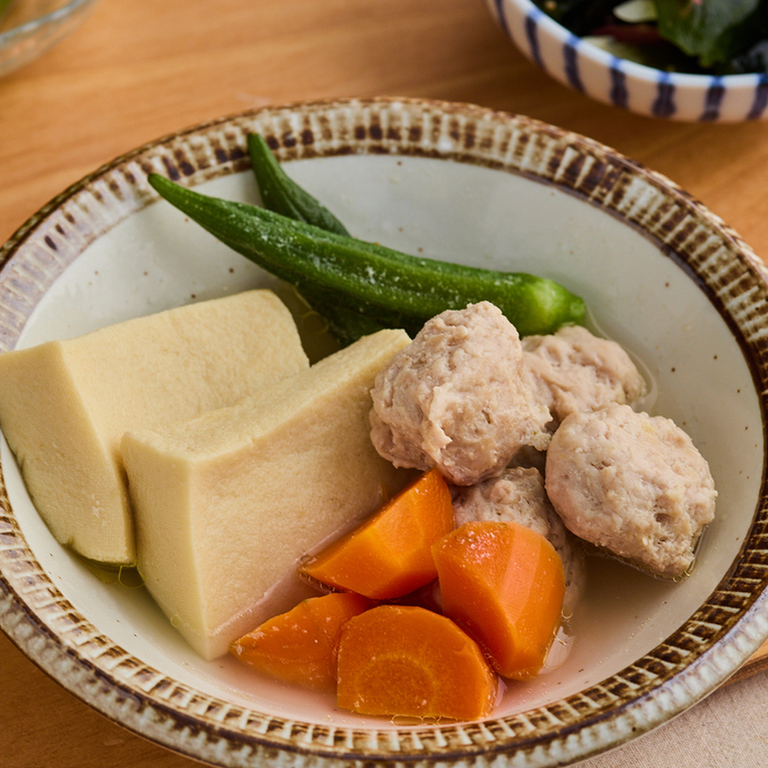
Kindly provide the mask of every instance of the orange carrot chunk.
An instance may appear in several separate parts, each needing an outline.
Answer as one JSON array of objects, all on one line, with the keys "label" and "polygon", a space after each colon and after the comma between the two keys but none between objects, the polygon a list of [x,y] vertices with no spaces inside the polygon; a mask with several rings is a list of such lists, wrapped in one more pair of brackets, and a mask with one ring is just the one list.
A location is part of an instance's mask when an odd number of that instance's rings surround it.
[{"label": "orange carrot chunk", "polygon": [[338,645],[342,627],[348,620],[370,607],[370,601],[359,595],[348,593],[331,593],[326,595],[305,599],[291,610],[271,618],[255,629],[232,643],[230,650],[237,657],[256,670],[274,679],[315,690],[335,690]]},{"label": "orange carrot chunk", "polygon": [[543,665],[559,624],[565,587],[562,561],[552,544],[543,536],[517,523],[505,522],[476,521],[463,524],[434,545],[433,553],[437,567],[444,613],[475,638],[490,656],[492,665],[504,678],[527,679],[536,675]]},{"label": "orange carrot chunk", "polygon": [[474,720],[488,715],[496,701],[497,679],[478,645],[449,618],[417,606],[390,605],[377,606],[351,619],[343,628],[338,657],[337,703],[339,707],[364,715],[448,718],[458,720]]},{"label": "orange carrot chunk", "polygon": [[431,551],[432,544],[453,529],[453,512],[450,492],[444,479],[437,470],[430,470],[394,497],[372,516],[302,565],[300,569],[301,575],[333,588],[352,591],[377,600],[398,598],[434,580],[437,574]]}]

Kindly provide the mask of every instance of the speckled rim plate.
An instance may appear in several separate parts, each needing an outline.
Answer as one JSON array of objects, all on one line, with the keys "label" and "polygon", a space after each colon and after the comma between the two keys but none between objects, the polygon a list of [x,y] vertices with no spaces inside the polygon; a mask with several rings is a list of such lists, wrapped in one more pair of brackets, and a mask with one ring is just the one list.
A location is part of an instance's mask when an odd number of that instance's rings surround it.
[{"label": "speckled rim plate", "polygon": [[582,208],[606,212],[623,227],[641,231],[695,285],[738,343],[759,415],[755,493],[730,559],[714,579],[715,590],[675,630],[616,673],[537,706],[469,724],[388,724],[315,722],[254,709],[171,677],[117,645],[93,618],[79,612],[69,585],[53,578],[29,543],[9,495],[10,463],[0,465],[0,626],[29,658],[69,691],[111,719],[157,743],[204,762],[222,766],[407,764],[418,765],[563,765],[613,747],[655,727],[696,703],[730,676],[768,637],[766,513],[764,462],[767,285],[765,267],[745,243],[719,219],[668,180],[593,141],[532,120],[467,105],[385,98],[323,102],[261,109],[195,127],[144,146],[108,164],[65,191],[22,226],[0,252],[0,349],[13,349],[35,309],[67,269],[112,229],[157,201],[145,178],[153,170],[190,184],[213,183],[248,169],[245,134],[256,129],[269,138],[281,160],[375,156],[434,159],[538,182],[547,190],[564,192]]}]

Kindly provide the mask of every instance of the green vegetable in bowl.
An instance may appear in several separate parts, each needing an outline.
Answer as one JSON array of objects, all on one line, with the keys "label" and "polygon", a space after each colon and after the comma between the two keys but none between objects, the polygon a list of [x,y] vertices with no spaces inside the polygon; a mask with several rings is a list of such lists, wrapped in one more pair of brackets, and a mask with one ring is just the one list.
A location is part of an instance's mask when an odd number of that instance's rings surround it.
[{"label": "green vegetable in bowl", "polygon": [[446,310],[485,300],[495,303],[523,335],[551,333],[564,324],[583,322],[585,308],[583,300],[552,280],[525,273],[502,272],[412,256],[377,244],[328,231],[257,206],[210,197],[181,186],[157,174],[150,174],[149,183],[160,195],[237,252],[278,277],[294,285],[310,306],[326,319],[333,334],[343,345],[383,327],[402,328],[414,336],[428,319]]},{"label": "green vegetable in bowl", "polygon": [[697,73],[730,74],[748,72],[768,72],[768,0],[533,0],[547,13],[572,32],[621,56],[658,68]]},{"label": "green vegetable in bowl", "polygon": [[349,234],[344,225],[322,204],[288,176],[269,148],[267,142],[260,134],[249,133],[247,138],[250,157],[263,202],[266,208],[296,220],[312,224],[328,231],[343,235]]}]

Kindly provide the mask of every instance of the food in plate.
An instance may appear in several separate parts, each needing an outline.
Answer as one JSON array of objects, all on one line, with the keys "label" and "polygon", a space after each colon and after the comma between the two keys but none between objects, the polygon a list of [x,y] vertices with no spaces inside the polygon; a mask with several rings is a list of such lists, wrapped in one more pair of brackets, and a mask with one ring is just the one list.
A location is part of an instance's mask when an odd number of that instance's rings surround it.
[{"label": "food in plate", "polygon": [[120,439],[127,430],[173,422],[236,402],[251,392],[309,366],[290,310],[269,290],[255,290],[224,298],[199,302],[119,323],[74,339],[56,341],[0,354],[0,425],[17,460],[35,506],[58,540],[90,560],[113,564],[134,564],[136,556],[133,522],[120,452]]},{"label": "food in plate", "polygon": [[546,493],[544,479],[538,468],[529,466],[509,466],[499,475],[471,486],[456,489],[453,501],[455,523],[456,527],[474,521],[516,522],[544,536],[554,547],[561,559],[564,571],[565,591],[562,608],[563,617],[572,617],[584,589],[586,578],[586,564],[583,550],[576,538],[566,527],[554,509]]},{"label": "food in plate", "polygon": [[561,327],[555,334],[526,336],[522,341],[524,356],[524,373],[529,391],[534,392],[548,409],[552,418],[547,428],[552,432],[569,413],[591,411],[612,403],[638,404],[647,392],[647,384],[637,367],[625,350],[615,341],[596,336],[583,326],[570,325]]},{"label": "food in plate", "polygon": [[418,606],[380,605],[353,617],[342,629],[338,650],[337,703],[342,708],[368,715],[448,718],[462,720],[478,719],[490,713],[496,701],[498,682],[479,645],[447,617]]},{"label": "food in plate", "polygon": [[550,332],[567,323],[581,323],[586,309],[583,300],[555,281],[523,272],[503,272],[414,256],[309,224],[260,207],[208,196],[177,184],[157,174],[150,174],[148,181],[160,195],[232,249],[278,277],[292,283],[307,302],[327,321],[329,328],[342,344],[384,327],[401,328],[413,336],[425,322],[446,309],[462,309],[468,304],[486,300],[496,304],[522,335]]},{"label": "food in plate", "polygon": [[550,436],[545,426],[551,417],[546,406],[530,395],[523,373],[523,350],[517,330],[495,305],[485,301],[457,310],[446,310],[427,322],[408,346],[396,355],[377,377],[372,396],[371,437],[378,452],[397,466],[425,469],[436,467],[455,485],[471,485],[487,477],[497,475],[525,445],[545,450]]},{"label": "food in plate", "polygon": [[[560,554],[546,536],[523,523],[500,518],[455,522],[449,489],[438,470],[431,468],[354,529],[307,560],[299,569],[320,590],[341,590],[306,599],[284,613],[271,618],[231,644],[232,653],[258,671],[280,681],[335,693],[337,706],[363,714],[470,719],[489,713],[500,678],[525,680],[536,676],[544,665],[562,619],[565,573]],[[440,594],[439,603],[431,603],[428,591],[419,588],[432,583]]]},{"label": "food in plate", "polygon": [[433,469],[421,476],[353,530],[301,564],[300,575],[329,588],[350,591],[371,599],[384,600],[399,598],[417,590],[434,580],[438,574],[430,551],[432,544],[451,531],[454,525],[454,510],[449,486],[438,470]]},{"label": "food in plate", "polygon": [[377,455],[370,441],[367,418],[375,374],[410,340],[403,330],[384,330],[366,337],[295,374],[249,396],[234,405],[209,412],[191,420],[125,433],[121,446],[136,523],[138,568],[150,593],[188,642],[207,660],[227,653],[231,642],[292,602],[300,585],[296,572],[299,559],[376,509],[411,477]]},{"label": "food in plate", "polygon": [[354,592],[330,592],[323,595],[308,597],[286,612],[274,616],[252,631],[232,643],[231,653],[262,675],[311,690],[336,691],[338,648],[343,626],[353,617],[373,606],[373,602]]},{"label": "food in plate", "polygon": [[[522,348],[518,332],[498,308],[484,300],[446,309],[425,321],[454,340],[462,336],[470,343],[439,345],[425,333],[411,342],[403,330],[364,332],[341,351],[233,405],[172,424],[125,434],[121,447],[136,512],[140,568],[148,587],[172,623],[205,658],[215,658],[229,648],[245,661],[270,659],[262,671],[289,680],[301,679],[305,669],[314,669],[322,680],[335,679],[339,705],[359,712],[458,718],[480,717],[489,712],[499,673],[506,679],[528,678],[542,669],[564,613],[578,610],[579,565],[573,535],[551,521],[552,508],[520,515],[518,505],[541,503],[542,479],[535,469],[514,465],[528,459],[531,447],[544,449],[566,415],[556,412],[551,383],[565,391],[570,374],[587,382],[587,394],[578,393],[576,411],[602,403],[602,368],[580,345],[593,342],[585,330],[578,344],[572,338],[564,355],[569,373],[549,378],[544,396],[530,384],[525,360],[536,352]],[[374,598],[399,604],[374,606],[354,600],[329,608],[330,601],[294,602],[303,560],[394,492],[375,478],[363,504],[355,502],[341,515],[338,507],[350,499],[347,481],[359,487],[371,481],[370,460],[397,489],[410,474],[378,454],[369,434],[370,391],[376,376],[409,347],[420,357],[438,351],[424,370],[443,368],[447,376],[433,389],[450,389],[451,378],[464,364],[486,374],[503,357],[496,346],[483,344],[483,336],[513,338],[514,351],[502,364],[518,389],[529,389],[540,445],[528,437],[471,480],[474,485],[451,488],[457,499],[456,529],[419,541],[418,548],[430,550],[434,567],[425,578],[438,577],[412,593]],[[407,704],[383,703],[356,679],[351,695],[340,671],[347,630],[381,616],[408,616],[401,639],[422,621],[438,621],[463,648],[475,648],[482,663],[474,666],[476,714],[452,709],[450,702],[419,709]],[[399,678],[385,660],[398,656],[414,670],[424,667],[423,659],[441,659],[441,643],[395,647],[381,632],[363,632],[363,645],[352,651],[352,659],[367,658],[369,678],[381,694],[422,688],[416,671]],[[398,339],[355,391],[351,409],[338,380],[348,358],[383,335]],[[489,445],[509,400],[481,396],[474,406],[471,436]],[[279,232],[327,255],[353,247],[348,238],[332,242],[311,225],[289,227],[280,218],[258,220],[279,224]],[[531,495],[508,504],[493,498],[516,478],[535,479]],[[641,389],[609,378],[608,401],[631,401]],[[323,647],[295,642],[288,659],[274,652],[319,624],[315,636]],[[355,314],[354,331],[365,328],[364,313],[344,304],[342,289],[323,300]],[[306,403],[316,399],[318,388],[335,402],[307,419]],[[469,678],[446,663],[440,663],[441,685]],[[474,326],[481,315],[515,331],[499,334]],[[320,517],[326,508],[334,523],[321,530],[315,526],[318,487],[321,492]],[[183,194],[185,202],[211,213],[206,200]],[[459,514],[461,496],[478,489],[475,500]],[[429,458],[423,478],[442,477]],[[472,383],[455,390],[470,396],[483,391]],[[339,462],[350,439],[359,447]],[[540,348],[560,348],[547,337]],[[526,284],[547,287],[546,280]],[[332,587],[355,590],[355,584]]]},{"label": "food in plate", "polygon": [[347,236],[349,232],[342,222],[318,200],[290,178],[272,152],[267,141],[261,134],[250,132],[247,137],[248,149],[255,177],[264,206],[268,209],[295,220],[306,222],[327,231]]},{"label": "food in plate", "polygon": [[592,412],[574,413],[565,419],[553,436],[546,458],[546,488],[550,500],[568,528],[580,537],[665,578],[682,577],[694,561],[695,546],[704,528],[714,518],[716,493],[708,464],[687,434],[670,419],[636,411],[627,405],[613,404]]},{"label": "food in plate", "polygon": [[[454,625],[449,634],[461,658],[477,643],[494,672],[507,682],[530,679],[542,672],[563,622],[575,613],[584,587],[584,557],[576,536],[592,543],[596,534],[615,556],[642,545],[642,556],[632,560],[658,577],[681,577],[680,562],[669,565],[664,558],[669,549],[692,549],[713,514],[715,493],[707,465],[688,437],[669,420],[636,411],[625,402],[646,392],[644,381],[625,352],[581,329],[571,340],[538,338],[533,348],[563,351],[561,387],[565,387],[570,371],[577,384],[575,397],[565,399],[570,413],[552,419],[535,378],[524,375],[527,358],[515,330],[510,334],[498,309],[484,303],[446,312],[433,319],[381,368],[371,395],[371,439],[380,454],[397,465],[422,469],[422,476],[360,525],[298,567],[318,590],[344,590],[384,604],[363,610],[338,629],[337,706],[365,714],[464,718],[442,686],[433,680],[429,659],[440,658],[442,640],[435,645],[411,630],[406,621],[427,621],[424,613],[450,620]],[[528,455],[521,444],[502,462],[478,474],[470,484],[456,483],[437,457],[422,451],[424,430],[438,432],[444,423],[466,427],[459,446],[498,442],[497,426],[529,418],[516,400],[527,397],[545,412],[540,424],[550,424],[554,434],[547,436],[545,471],[554,466],[552,489],[537,467],[514,465]],[[377,439],[377,400],[381,383],[391,379],[403,418],[414,418],[420,429],[401,432],[403,446],[420,462],[402,461]],[[614,411],[638,427],[628,441],[607,440],[595,450],[589,434],[568,428],[586,419],[611,431]],[[648,446],[648,427],[658,421],[676,436],[652,463],[639,461]],[[579,519],[561,512],[562,491],[578,497],[585,487],[591,531],[578,527]],[[631,481],[622,496],[609,487],[602,496],[587,487],[593,476],[647,479],[646,487]],[[475,682],[486,677],[475,666],[467,669],[442,658],[442,676],[458,687],[462,674]],[[511,371],[518,390],[511,398],[487,393],[480,381],[493,380],[500,367],[508,390]],[[476,468],[476,453],[460,449],[449,471],[463,477],[462,470]],[[450,531],[440,499],[447,494],[431,481],[444,475],[452,486]],[[469,415],[445,419],[451,407],[430,408],[424,394],[451,404],[467,405]],[[400,643],[371,614],[385,607],[392,622],[402,622]],[[692,501],[685,513],[700,501],[702,514],[673,514],[672,506],[689,490]],[[411,563],[420,562],[419,551],[432,555],[431,569],[419,569],[420,578],[412,579]],[[666,536],[646,537],[647,506]],[[293,675],[270,663],[268,674],[287,681]],[[415,369],[405,385],[399,384],[398,374],[411,363]],[[277,629],[269,623],[252,631],[252,638]],[[508,360],[498,346],[510,345],[515,352]],[[486,711],[472,693],[477,718]],[[293,626],[289,611],[276,624]],[[350,657],[365,670],[352,675]],[[558,442],[565,446],[561,455],[549,453]],[[311,655],[296,662],[299,667],[311,660]],[[449,446],[455,439],[450,433],[443,442]],[[240,640],[231,649],[240,655]],[[428,693],[414,695],[417,685]],[[499,343],[487,347],[488,337]]]},{"label": "food in plate", "polygon": [[482,520],[464,523],[435,544],[432,549],[438,573],[443,613],[459,625],[484,648],[494,669],[505,679],[529,680],[541,671],[560,624],[565,585],[563,564],[555,548],[545,537],[519,522]]}]

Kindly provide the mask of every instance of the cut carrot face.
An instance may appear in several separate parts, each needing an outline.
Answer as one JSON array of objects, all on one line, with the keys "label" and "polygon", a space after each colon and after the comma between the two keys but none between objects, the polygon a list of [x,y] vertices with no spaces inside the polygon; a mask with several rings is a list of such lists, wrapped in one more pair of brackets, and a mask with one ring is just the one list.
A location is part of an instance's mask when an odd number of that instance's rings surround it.
[{"label": "cut carrot face", "polygon": [[352,591],[377,600],[398,598],[423,586],[436,578],[437,573],[430,547],[453,528],[453,510],[449,488],[438,470],[430,470],[390,500],[377,512],[356,528],[307,561],[299,570],[302,575],[333,588]]},{"label": "cut carrot face", "polygon": [[517,523],[505,522],[476,521],[466,523],[447,535],[432,547],[437,568],[444,613],[470,634],[486,650],[496,671],[505,678],[526,679],[535,676],[542,667],[560,621],[565,586],[562,561],[551,543],[543,536]]},{"label": "cut carrot face", "polygon": [[274,679],[316,690],[331,690],[335,688],[338,645],[343,624],[371,606],[370,601],[359,595],[348,593],[331,593],[306,599],[289,611],[273,617],[251,632],[231,643],[231,653],[256,670]]},{"label": "cut carrot face", "polygon": [[477,643],[448,618],[417,606],[380,605],[358,615],[345,624],[339,645],[337,695],[337,706],[364,715],[428,717],[471,720],[487,716],[495,703],[498,680]]}]

